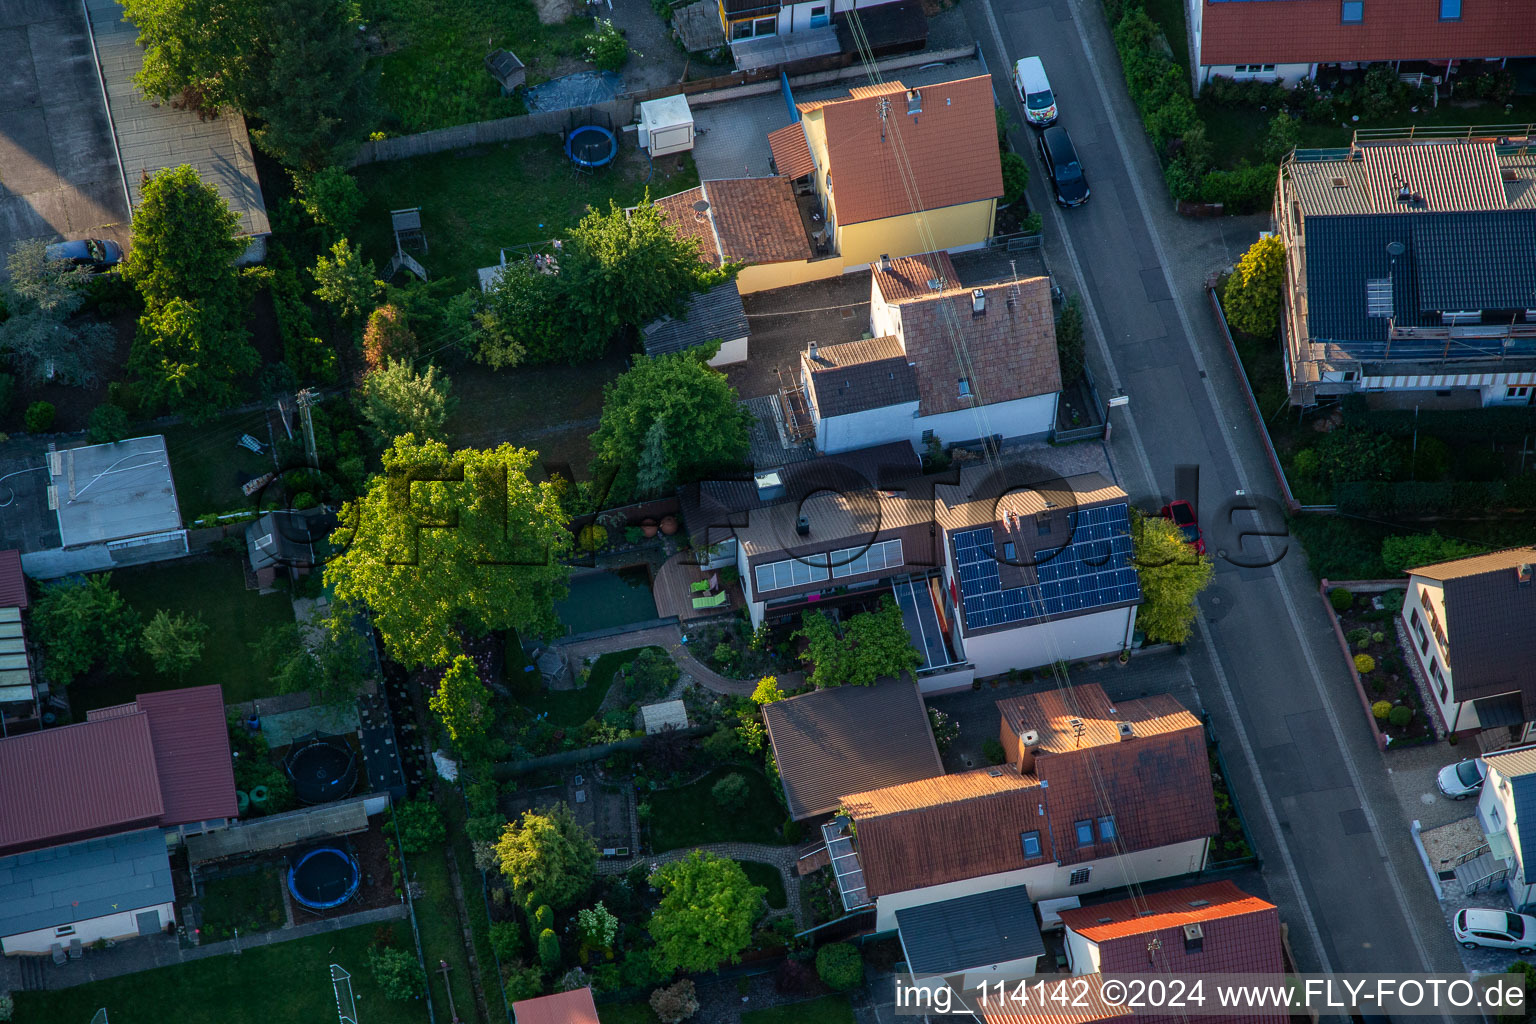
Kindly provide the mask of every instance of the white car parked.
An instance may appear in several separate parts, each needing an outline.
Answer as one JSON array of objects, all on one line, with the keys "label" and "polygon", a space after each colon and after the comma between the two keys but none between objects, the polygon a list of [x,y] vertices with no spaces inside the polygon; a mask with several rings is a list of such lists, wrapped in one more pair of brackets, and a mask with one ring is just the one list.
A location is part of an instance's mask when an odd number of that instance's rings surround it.
[{"label": "white car parked", "polygon": [[1468,949],[1483,947],[1512,950],[1524,954],[1536,952],[1536,917],[1489,909],[1465,909],[1458,912],[1454,920],[1455,939]]},{"label": "white car parked", "polygon": [[1460,800],[1477,794],[1483,785],[1486,774],[1486,766],[1480,758],[1471,758],[1445,767],[1437,774],[1437,785],[1441,792],[1453,799]]}]

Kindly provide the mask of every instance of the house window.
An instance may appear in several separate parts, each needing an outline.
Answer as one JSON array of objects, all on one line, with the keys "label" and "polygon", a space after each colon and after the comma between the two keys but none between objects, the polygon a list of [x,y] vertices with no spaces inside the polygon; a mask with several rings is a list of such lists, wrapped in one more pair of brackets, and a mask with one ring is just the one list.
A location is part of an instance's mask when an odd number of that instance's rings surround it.
[{"label": "house window", "polygon": [[1393,291],[1391,278],[1371,278],[1366,280],[1367,306],[1367,315],[1371,318],[1391,318],[1393,313]]},{"label": "house window", "polygon": [[1414,609],[1411,615],[1411,624],[1418,638],[1421,656],[1427,654],[1429,643],[1428,636],[1417,609]]},{"label": "house window", "polygon": [[741,21],[731,23],[731,39],[734,41],[748,39],[752,38],[752,23],[748,21]]},{"label": "house window", "polygon": [[1075,822],[1075,830],[1077,839],[1079,846],[1090,846],[1094,844],[1093,822],[1090,820],[1083,820]]},{"label": "house window", "polygon": [[1116,833],[1113,815],[1108,816],[1103,816],[1098,819],[1098,826],[1100,841],[1105,842],[1110,842],[1116,839]]},{"label": "house window", "polygon": [[757,37],[773,36],[776,35],[777,17],[769,17],[755,19],[753,25],[753,35]]},{"label": "house window", "polygon": [[921,441],[925,446],[934,440],[934,433],[933,429],[923,430],[921,437]]},{"label": "house window", "polygon": [[810,27],[814,28],[824,26],[829,23],[827,4],[820,4],[810,7]]},{"label": "house window", "polygon": [[1506,399],[1525,399],[1530,395],[1531,388],[1527,386],[1522,386],[1518,387],[1510,387],[1506,389]]},{"label": "house window", "polygon": [[1442,704],[1446,701],[1448,694],[1447,684],[1444,679],[1439,666],[1438,661],[1435,657],[1431,656],[1430,661],[1430,676],[1435,680]]},{"label": "house window", "polygon": [[55,933],[56,937],[70,936],[75,934],[75,928],[71,925],[65,925],[56,928]]},{"label": "house window", "polygon": [[1341,10],[1341,21],[1347,24],[1363,22],[1363,0],[1343,0]]},{"label": "house window", "polygon": [[1042,853],[1039,831],[1021,832],[1021,842],[1023,854],[1026,859],[1034,859],[1040,857]]},{"label": "house window", "polygon": [[1051,532],[1051,517],[1047,514],[1037,515],[1037,536],[1048,536]]},{"label": "house window", "polygon": [[1461,16],[1461,0],[1440,0],[1440,20],[1460,20]]},{"label": "house window", "polygon": [[959,397],[970,397],[972,394],[970,383],[968,378],[960,378],[958,381],[958,389]]},{"label": "house window", "polygon": [[1069,877],[1069,886],[1077,886],[1087,884],[1091,874],[1091,867],[1085,867],[1074,870]]}]

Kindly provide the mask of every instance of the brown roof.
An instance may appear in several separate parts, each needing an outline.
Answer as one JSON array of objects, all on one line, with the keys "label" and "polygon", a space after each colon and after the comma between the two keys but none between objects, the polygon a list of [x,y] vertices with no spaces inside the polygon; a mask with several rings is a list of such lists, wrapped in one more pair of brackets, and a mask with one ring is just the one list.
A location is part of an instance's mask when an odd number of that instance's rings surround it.
[{"label": "brown roof", "polygon": [[1517,547],[1433,564],[1408,570],[1410,574],[1442,582],[1448,580],[1481,575],[1503,569],[1512,569],[1524,564],[1536,564],[1536,547]]},{"label": "brown roof", "polygon": [[897,303],[916,298],[930,296],[936,291],[947,291],[958,286],[959,276],[947,250],[892,259],[888,270],[878,263],[872,267],[874,284],[886,303]]},{"label": "brown roof", "polygon": [[[975,771],[844,797],[843,804],[857,824],[858,855],[872,896],[1013,870],[1050,860],[1070,864],[1211,836],[1218,826],[1203,733],[1198,721],[1166,696],[1125,703],[1115,714],[1135,723],[1132,738],[1093,745],[1059,752],[1043,735],[1030,772],[1020,774],[1015,766]],[[1075,822],[1113,815],[1116,840],[1080,847],[1076,841]],[[1091,710],[1111,707],[1100,686],[1088,684],[1075,687],[1072,702],[1087,722]],[[1025,831],[1040,831],[1042,857],[1027,862],[1018,836]],[[936,846],[930,837],[944,835],[947,841]],[[1037,700],[1039,707],[1050,708],[1050,700]]]},{"label": "brown roof", "polygon": [[590,986],[573,990],[512,1003],[512,1008],[515,1024],[600,1024]]},{"label": "brown roof", "polygon": [[[1063,924],[1089,940],[1101,943],[1112,940],[1145,935],[1191,924],[1204,924],[1218,920],[1256,915],[1265,916],[1277,910],[1274,905],[1244,892],[1231,881],[1219,881],[1102,904],[1058,911]],[[1274,937],[1276,941],[1276,962],[1279,958],[1277,916]],[[1261,967],[1253,970],[1262,971],[1270,968]]]},{"label": "brown roof", "polygon": [[[824,119],[828,151],[828,173],[835,176],[831,194],[837,224],[848,225],[1001,197],[1003,191],[991,78],[982,76],[920,87],[922,112],[908,115],[906,90],[899,81],[852,90],[849,98],[828,102],[817,107]],[[879,110],[882,101],[890,106],[883,128]]]},{"label": "brown roof", "polygon": [[0,607],[28,609],[28,599],[25,576],[22,567],[20,551],[15,549],[0,550]]},{"label": "brown roof", "polygon": [[1528,0],[1466,0],[1459,20],[1441,21],[1438,0],[1366,0],[1361,23],[1341,23],[1339,0],[1290,0],[1284,3],[1242,3],[1205,1],[1202,10],[1200,64],[1225,65],[1244,63],[1332,63],[1357,61],[1438,60],[1531,55],[1536,52],[1536,22]]},{"label": "brown roof", "polygon": [[1409,570],[1413,575],[1442,582],[1445,619],[1444,626],[1456,700],[1463,701],[1520,691],[1527,718],[1536,710],[1536,580],[1520,583],[1519,567],[1529,564],[1536,575],[1536,547],[1525,546]]},{"label": "brown roof", "polygon": [[[722,262],[751,264],[809,260],[812,254],[788,177],[777,177],[708,180],[695,188],[654,201],[682,236],[697,238],[704,261],[716,265]],[[702,200],[710,204],[702,219],[693,205]]]},{"label": "brown roof", "polygon": [[1106,1001],[1102,994],[1104,977],[1099,972],[1075,977],[1060,976],[1049,980],[1066,982],[1065,1002],[1042,1005],[1040,1009],[1027,1009],[982,1010],[981,1017],[985,1024],[1094,1024],[1132,1015],[1134,1011],[1122,1001],[1113,1004]]},{"label": "brown roof", "polygon": [[[1098,684],[1082,684],[1066,692],[1057,689],[996,701],[1003,720],[1015,735],[1034,730],[1040,739],[1029,747],[1050,754],[1068,753],[1093,747],[1114,745],[1122,742],[1119,730],[1122,723],[1130,724],[1137,737],[1166,734],[1199,727],[1199,719],[1170,695],[1157,695],[1115,703],[1111,701]],[[1080,737],[1074,721],[1083,724]]]},{"label": "brown roof", "polygon": [[768,140],[776,168],[779,174],[791,179],[797,178],[813,173],[815,166],[802,124],[798,121],[769,133]]},{"label": "brown roof", "polygon": [[842,794],[942,775],[943,770],[923,701],[914,682],[890,679],[868,687],[844,686],[811,692],[769,704],[762,710],[792,818],[801,820],[837,809]]},{"label": "brown roof", "polygon": [[155,824],[165,810],[157,777],[148,715],[140,713],[56,728],[0,740],[0,856]]},{"label": "brown roof", "polygon": [[[899,305],[900,334],[908,359],[915,364],[923,416],[971,409],[1062,390],[1049,281],[1045,276],[989,285],[976,289],[984,295],[983,313],[973,311],[973,290],[961,288],[946,293],[905,301]],[[959,380],[969,380],[970,397],[961,397]],[[978,418],[976,436],[988,434],[984,421]]]},{"label": "brown roof", "polygon": [[217,684],[137,695],[137,707],[147,714],[164,807],[163,824],[171,825],[234,817],[238,811],[226,717],[221,688]]},{"label": "brown roof", "polygon": [[827,417],[855,413],[919,400],[919,383],[899,340],[894,335],[818,347],[815,358],[806,353],[802,353],[802,363],[808,373],[812,401],[822,417]]}]

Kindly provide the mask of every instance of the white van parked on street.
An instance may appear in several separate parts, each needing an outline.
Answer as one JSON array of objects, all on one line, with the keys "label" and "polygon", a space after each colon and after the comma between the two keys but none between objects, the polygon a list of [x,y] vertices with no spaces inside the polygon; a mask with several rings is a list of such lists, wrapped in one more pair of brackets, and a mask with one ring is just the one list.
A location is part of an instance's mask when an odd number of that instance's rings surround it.
[{"label": "white van parked on street", "polygon": [[1042,62],[1038,55],[1020,59],[1015,66],[1013,76],[1014,83],[1025,109],[1026,120],[1032,127],[1043,128],[1056,122],[1058,115],[1057,104]]}]

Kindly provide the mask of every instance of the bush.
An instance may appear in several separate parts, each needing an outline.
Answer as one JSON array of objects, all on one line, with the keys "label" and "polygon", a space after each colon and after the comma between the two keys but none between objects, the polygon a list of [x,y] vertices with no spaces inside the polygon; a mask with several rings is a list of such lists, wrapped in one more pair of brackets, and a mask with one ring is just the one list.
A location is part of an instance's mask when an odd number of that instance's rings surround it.
[{"label": "bush", "polygon": [[11,1021],[14,1011],[14,1000],[10,992],[0,991],[0,1021]]},{"label": "bush", "polygon": [[1244,166],[1231,170],[1215,170],[1207,172],[1201,180],[1200,197],[1205,202],[1222,204],[1226,214],[1256,213],[1268,209],[1272,203],[1279,170],[1275,164],[1265,164]]},{"label": "bush", "polygon": [[1001,161],[1003,184],[1003,198],[1005,204],[1011,204],[1017,201],[1025,194],[1029,181],[1029,168],[1023,157],[1016,153],[1009,151],[1001,153]]},{"label": "bush", "polygon": [[625,670],[625,692],[630,701],[640,701],[665,694],[680,677],[680,670],[668,655],[658,649],[646,648],[641,651]]},{"label": "bush", "polygon": [[446,840],[446,828],[440,812],[436,806],[423,797],[397,805],[395,812],[395,819],[399,830],[404,851],[409,854],[421,853],[440,845]]},{"label": "bush", "polygon": [[999,765],[1004,762],[1006,755],[1000,740],[989,738],[982,744],[982,753],[988,764],[993,765]]},{"label": "bush", "polygon": [[1320,468],[1320,462],[1317,452],[1310,447],[1296,452],[1292,458],[1292,472],[1297,476],[1303,478],[1314,478],[1318,475]]},{"label": "bush", "polygon": [[29,406],[24,413],[24,420],[25,428],[28,433],[44,433],[53,425],[55,417],[55,408],[51,403],[44,401],[38,401]]},{"label": "bush", "polygon": [[410,361],[416,356],[419,347],[417,339],[410,328],[404,310],[393,304],[386,304],[374,310],[368,318],[363,338],[365,362],[368,373],[383,368],[389,360]]},{"label": "bush", "polygon": [[419,996],[425,989],[425,977],[416,956],[402,949],[380,947],[376,945],[368,949],[368,959],[372,975],[386,998],[393,1000],[410,1000]]},{"label": "bush", "polygon": [[521,953],[523,946],[521,929],[514,921],[498,921],[491,924],[489,938],[493,951],[500,962],[507,963],[513,960]]},{"label": "bush", "polygon": [[700,1007],[693,980],[684,979],[672,985],[652,992],[649,1002],[661,1024],[676,1024],[694,1015]]},{"label": "bush", "polygon": [[1385,632],[1377,631],[1371,634],[1370,638],[1373,643],[1380,644],[1384,642],[1385,638]]},{"label": "bush", "polygon": [[552,929],[554,921],[554,913],[552,907],[546,904],[538,907],[530,917],[531,934],[536,937],[545,930]]},{"label": "bush", "polygon": [[1362,653],[1354,655],[1354,664],[1356,669],[1361,675],[1365,675],[1375,670],[1376,666],[1375,659],[1370,655]]},{"label": "bush", "polygon": [[577,540],[577,548],[587,552],[595,552],[607,544],[607,531],[602,525],[590,524],[580,530]]},{"label": "bush", "polygon": [[593,63],[599,70],[617,72],[627,63],[630,55],[629,45],[619,30],[607,19],[599,19],[594,22],[593,30],[584,39],[587,59]]},{"label": "bush", "polygon": [[799,842],[803,836],[803,831],[800,823],[791,818],[786,820],[781,827],[781,833],[786,844],[794,844]]},{"label": "bush", "polygon": [[863,984],[864,972],[862,957],[857,947],[847,943],[836,943],[821,947],[816,956],[816,971],[822,982],[832,989],[840,991],[851,991]]},{"label": "bush", "polygon": [[544,970],[551,973],[557,970],[561,964],[561,949],[557,934],[551,928],[546,928],[539,933],[537,948],[539,960]]},{"label": "bush", "polygon": [[1370,631],[1362,627],[1357,627],[1351,629],[1345,633],[1346,641],[1352,646],[1358,646],[1364,641],[1368,640],[1370,636]]},{"label": "bush", "polygon": [[108,403],[104,403],[93,409],[89,422],[89,435],[91,442],[99,444],[120,441],[129,435],[129,418],[123,409]]},{"label": "bush", "polygon": [[1382,609],[1395,614],[1401,610],[1404,604],[1404,591],[1398,590],[1388,590],[1381,595]]},{"label": "bush", "polygon": [[1226,318],[1236,330],[1258,337],[1271,337],[1278,328],[1284,279],[1285,257],[1283,243],[1276,235],[1255,241],[1239,260],[1221,295],[1222,305]]},{"label": "bush", "polygon": [[1277,163],[1285,156],[1295,149],[1300,139],[1299,123],[1287,113],[1281,111],[1271,119],[1262,149],[1266,160]]},{"label": "bush", "polygon": [[712,787],[711,794],[716,803],[728,810],[737,810],[744,806],[750,793],[746,778],[738,773],[733,773],[722,778]]},{"label": "bush", "polygon": [[1083,311],[1080,297],[1075,292],[1065,300],[1056,324],[1056,341],[1062,383],[1067,384],[1075,382],[1082,373],[1085,362],[1085,343]]},{"label": "bush", "polygon": [[1335,611],[1341,613],[1349,610],[1354,605],[1354,594],[1344,587],[1336,587],[1329,591],[1329,601]]},{"label": "bush", "polygon": [[1393,726],[1400,728],[1408,726],[1414,717],[1414,709],[1403,705],[1399,705],[1392,708],[1389,714],[1389,723]]},{"label": "bush", "polygon": [[1392,703],[1382,700],[1372,704],[1372,713],[1375,719],[1384,721],[1388,719],[1392,711]]},{"label": "bush", "polygon": [[[1479,553],[1481,548],[1458,540],[1441,537],[1436,531],[1425,534],[1386,537],[1381,543],[1381,557],[1384,564],[1395,573],[1401,573],[1410,569],[1452,560]],[[1384,608],[1389,594],[1395,596],[1396,607],[1390,610],[1401,610],[1404,592],[1394,590],[1383,595]]]}]

